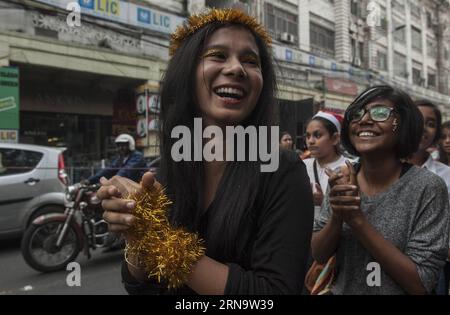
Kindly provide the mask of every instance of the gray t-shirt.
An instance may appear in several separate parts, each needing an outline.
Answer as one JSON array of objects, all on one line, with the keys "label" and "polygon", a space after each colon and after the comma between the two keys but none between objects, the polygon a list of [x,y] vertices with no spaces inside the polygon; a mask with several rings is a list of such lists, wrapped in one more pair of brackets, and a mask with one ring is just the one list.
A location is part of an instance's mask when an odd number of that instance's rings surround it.
[{"label": "gray t-shirt", "polygon": [[[361,209],[371,225],[389,241],[415,262],[422,284],[430,294],[435,288],[440,272],[444,265],[447,255],[449,240],[450,218],[449,199],[446,185],[441,178],[427,170],[413,166],[395,183],[385,191],[370,197],[361,194]],[[377,261],[371,255],[353,235],[350,227],[344,223],[340,242],[336,252],[337,277],[331,290],[333,294],[339,295],[344,294],[407,294],[381,267],[380,286],[368,286],[367,281],[368,276],[372,279],[372,270],[367,268],[368,264]],[[327,195],[326,196],[318,219],[315,220],[314,231],[320,231],[326,224],[332,212]]]}]

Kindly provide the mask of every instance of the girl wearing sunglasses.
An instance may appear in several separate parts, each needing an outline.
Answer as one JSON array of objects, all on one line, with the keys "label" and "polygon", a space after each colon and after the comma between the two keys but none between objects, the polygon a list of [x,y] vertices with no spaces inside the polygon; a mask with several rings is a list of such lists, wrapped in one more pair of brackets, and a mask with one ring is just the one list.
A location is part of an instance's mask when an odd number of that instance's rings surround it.
[{"label": "girl wearing sunglasses", "polygon": [[420,112],[407,94],[389,86],[375,86],[361,93],[349,107],[345,113],[342,129],[341,139],[344,147],[352,154],[360,157],[360,163],[353,165],[349,163],[338,173],[329,171],[331,192],[325,197],[319,217],[315,222],[312,243],[312,255],[320,263],[325,263],[332,255],[336,255],[337,276],[330,288],[332,294],[425,294],[434,292],[440,272],[447,256],[450,220],[448,196],[446,186],[442,179],[429,171],[403,162],[417,150],[422,136],[423,120]]},{"label": "girl wearing sunglasses", "polygon": [[339,144],[340,146],[340,136],[342,117],[336,114],[323,111],[319,111],[307,124],[306,133],[305,137],[307,146],[312,157],[304,160],[313,191],[315,210],[316,217],[319,212],[323,198],[328,186],[328,176],[325,172],[325,168],[335,169],[345,165],[346,160],[340,153]]}]

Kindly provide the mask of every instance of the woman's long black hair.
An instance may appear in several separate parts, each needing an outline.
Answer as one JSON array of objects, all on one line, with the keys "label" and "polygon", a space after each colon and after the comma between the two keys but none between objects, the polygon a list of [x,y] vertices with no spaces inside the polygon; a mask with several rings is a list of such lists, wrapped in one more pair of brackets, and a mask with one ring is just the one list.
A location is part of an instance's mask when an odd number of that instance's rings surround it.
[{"label": "woman's long black hair", "polygon": [[[207,242],[207,254],[212,256],[231,257],[240,249],[234,248],[240,225],[248,222],[249,218],[246,211],[254,205],[258,188],[261,180],[258,162],[228,162],[224,173],[216,193],[214,202],[213,212],[206,215],[208,219],[207,225],[199,225],[205,221],[203,206],[203,195],[204,175],[202,162],[186,161],[174,162],[171,156],[171,148],[178,139],[171,139],[171,133],[173,128],[180,125],[189,127],[193,136],[194,117],[201,117],[194,99],[196,69],[200,61],[200,56],[209,37],[218,29],[229,26],[236,26],[245,27],[238,24],[222,23],[211,23],[186,38],[169,63],[162,84],[160,93],[161,99],[161,116],[162,120],[161,135],[161,180],[167,187],[168,194],[174,203],[170,213],[172,224],[181,225],[193,231],[200,231]],[[265,43],[252,30],[260,55],[263,87],[258,101],[253,111],[241,125],[245,126],[273,126],[276,82],[271,53]]]},{"label": "woman's long black hair", "polygon": [[[440,142],[438,146],[439,150],[439,161],[445,164],[445,165],[449,165],[449,162],[447,154],[444,150],[442,142],[441,144]],[[442,124],[442,132],[445,128],[446,129],[450,130],[450,121],[447,121]]]}]

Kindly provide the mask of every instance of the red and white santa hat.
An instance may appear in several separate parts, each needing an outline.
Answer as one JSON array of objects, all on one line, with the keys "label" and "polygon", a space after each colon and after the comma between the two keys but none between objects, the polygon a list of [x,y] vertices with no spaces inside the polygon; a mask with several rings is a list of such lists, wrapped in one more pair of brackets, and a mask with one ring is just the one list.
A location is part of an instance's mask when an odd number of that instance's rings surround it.
[{"label": "red and white santa hat", "polygon": [[320,117],[329,121],[334,124],[338,132],[340,133],[343,120],[343,117],[340,115],[336,113],[324,111],[319,111],[315,116],[314,114],[313,119],[317,117]]}]

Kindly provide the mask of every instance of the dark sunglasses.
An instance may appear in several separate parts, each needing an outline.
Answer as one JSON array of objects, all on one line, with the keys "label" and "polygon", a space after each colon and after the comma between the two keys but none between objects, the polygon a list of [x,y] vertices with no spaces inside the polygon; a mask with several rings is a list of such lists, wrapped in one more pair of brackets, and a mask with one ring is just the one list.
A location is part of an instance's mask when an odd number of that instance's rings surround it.
[{"label": "dark sunglasses", "polygon": [[375,105],[370,108],[371,109],[362,108],[354,111],[350,113],[349,117],[351,122],[357,122],[361,120],[368,111],[370,119],[376,122],[383,122],[387,120],[395,110],[394,108],[383,105]]}]

